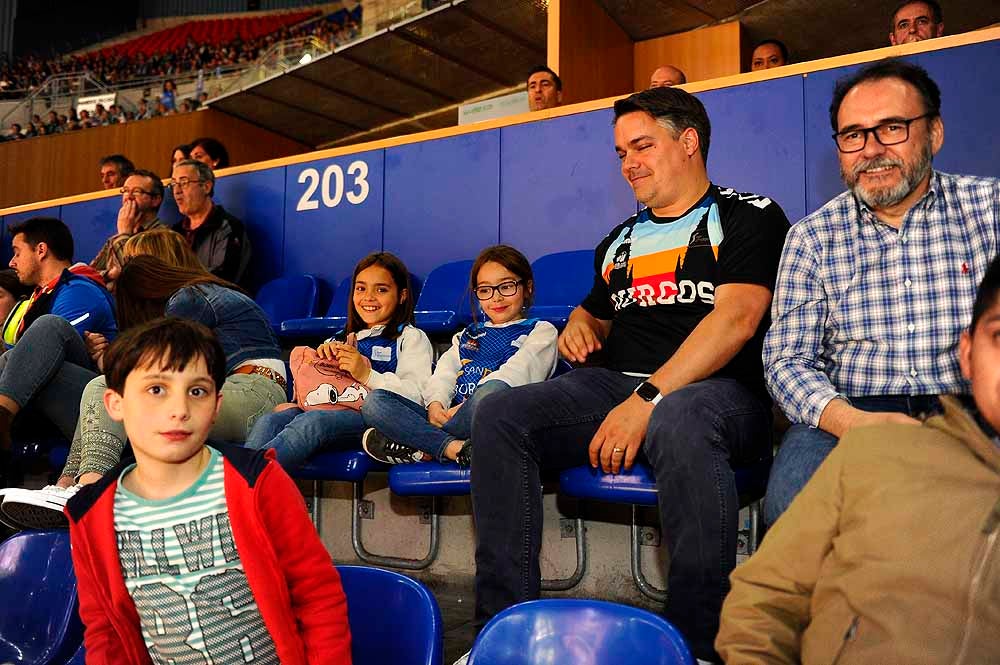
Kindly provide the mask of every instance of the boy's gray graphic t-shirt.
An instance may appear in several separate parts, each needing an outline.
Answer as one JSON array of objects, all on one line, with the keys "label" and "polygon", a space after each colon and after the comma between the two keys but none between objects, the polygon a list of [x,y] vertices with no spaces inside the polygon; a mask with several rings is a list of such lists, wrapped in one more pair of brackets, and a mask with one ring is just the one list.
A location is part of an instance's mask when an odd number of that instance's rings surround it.
[{"label": "boy's gray graphic t-shirt", "polygon": [[142,634],[153,662],[174,665],[232,663],[278,664],[274,643],[265,626],[246,578],[233,538],[224,490],[223,459],[216,450],[209,448],[211,458],[203,473],[192,486],[177,496],[162,500],[146,500],[125,489],[121,482],[135,467],[131,465],[122,472],[114,499],[114,522],[122,571],[126,587],[134,602],[140,618]]}]

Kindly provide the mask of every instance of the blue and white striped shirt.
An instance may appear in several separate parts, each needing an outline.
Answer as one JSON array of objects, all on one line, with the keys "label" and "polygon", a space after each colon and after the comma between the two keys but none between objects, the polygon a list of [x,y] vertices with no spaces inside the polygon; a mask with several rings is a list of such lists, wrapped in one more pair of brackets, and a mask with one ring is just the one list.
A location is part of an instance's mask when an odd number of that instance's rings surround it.
[{"label": "blue and white striped shirt", "polygon": [[969,324],[976,291],[991,261],[997,255],[1000,232],[1000,180],[933,172],[928,192],[907,213],[898,230],[877,220],[872,211],[847,191],[791,227],[782,255],[772,306],[772,325],[764,341],[763,358],[768,390],[791,421],[817,426],[823,410],[834,397],[965,393],[969,390],[957,363],[957,344],[961,333]]}]

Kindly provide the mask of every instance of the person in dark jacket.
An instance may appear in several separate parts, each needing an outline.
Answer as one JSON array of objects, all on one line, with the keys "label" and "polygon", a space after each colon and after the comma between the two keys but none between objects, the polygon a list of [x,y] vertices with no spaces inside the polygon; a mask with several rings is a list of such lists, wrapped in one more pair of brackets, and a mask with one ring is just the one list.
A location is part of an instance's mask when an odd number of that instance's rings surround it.
[{"label": "person in dark jacket", "polygon": [[212,200],[215,186],[215,177],[211,168],[204,163],[193,160],[184,160],[173,167],[171,187],[175,201],[183,217],[173,228],[184,235],[199,259],[209,272],[227,281],[240,284],[251,258],[251,247],[244,223],[227,212]]}]

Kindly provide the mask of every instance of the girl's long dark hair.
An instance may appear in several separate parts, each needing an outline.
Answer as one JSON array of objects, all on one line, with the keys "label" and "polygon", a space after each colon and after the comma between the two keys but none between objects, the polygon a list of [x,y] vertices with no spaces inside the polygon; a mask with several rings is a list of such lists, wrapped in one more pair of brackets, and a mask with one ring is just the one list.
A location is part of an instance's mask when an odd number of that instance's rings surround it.
[{"label": "girl's long dark hair", "polygon": [[221,279],[201,268],[174,266],[154,256],[137,255],[126,262],[115,285],[118,330],[124,330],[164,316],[166,304],[170,297],[182,288],[199,284],[214,284],[237,291],[244,292],[239,286]]},{"label": "girl's long dark hair", "polygon": [[406,299],[396,307],[390,320],[386,325],[383,336],[392,339],[398,338],[402,324],[414,324],[414,294],[411,286],[410,275],[404,263],[392,253],[386,252],[375,252],[365,257],[355,266],[351,283],[351,294],[349,295],[347,324],[344,329],[345,333],[358,332],[367,328],[367,326],[357,311],[353,301],[353,295],[358,275],[365,269],[374,265],[381,267],[388,271],[399,293],[406,291]]}]

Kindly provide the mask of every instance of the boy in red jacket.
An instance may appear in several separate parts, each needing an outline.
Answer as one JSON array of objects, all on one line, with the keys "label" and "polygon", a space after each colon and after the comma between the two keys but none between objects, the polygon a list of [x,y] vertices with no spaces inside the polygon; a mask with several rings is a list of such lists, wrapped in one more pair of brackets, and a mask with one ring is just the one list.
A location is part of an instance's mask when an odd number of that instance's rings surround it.
[{"label": "boy in red jacket", "polygon": [[206,447],[205,442],[222,402],[218,388],[225,380],[224,352],[213,334],[201,324],[167,317],[127,331],[110,346],[105,357],[107,385],[104,404],[112,418],[123,422],[135,455],[135,464],[123,464],[94,484],[81,489],[67,504],[88,664],[190,663],[351,664],[347,603],[335,567],[308,518],[303,499],[292,481],[269,454],[232,447]]}]

